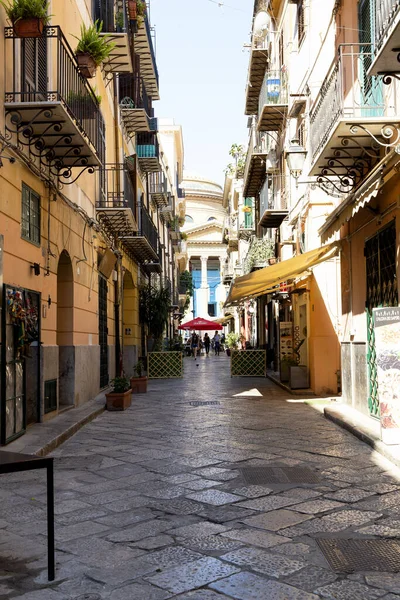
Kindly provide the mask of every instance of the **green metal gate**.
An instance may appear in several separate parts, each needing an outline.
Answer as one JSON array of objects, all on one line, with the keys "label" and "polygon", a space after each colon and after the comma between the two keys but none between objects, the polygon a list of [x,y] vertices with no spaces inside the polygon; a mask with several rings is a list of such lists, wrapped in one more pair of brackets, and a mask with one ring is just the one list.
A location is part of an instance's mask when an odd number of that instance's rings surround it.
[{"label": "green metal gate", "polygon": [[372,314],[372,309],[382,306],[398,306],[398,293],[396,273],[396,228],[394,219],[390,224],[366,241],[365,248],[367,289],[366,294],[367,340],[367,361],[369,390],[368,391],[368,405],[371,416],[379,417],[379,405],[375,337]]}]

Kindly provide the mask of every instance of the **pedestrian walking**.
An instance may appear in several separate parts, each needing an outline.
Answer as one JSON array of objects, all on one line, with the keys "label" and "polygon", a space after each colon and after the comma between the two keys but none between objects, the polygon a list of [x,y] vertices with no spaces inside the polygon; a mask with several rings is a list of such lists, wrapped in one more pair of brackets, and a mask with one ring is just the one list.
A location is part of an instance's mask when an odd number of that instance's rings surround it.
[{"label": "pedestrian walking", "polygon": [[194,359],[195,361],[197,357],[197,352],[199,344],[199,338],[198,334],[194,331],[192,332],[191,341],[191,348],[193,353]]},{"label": "pedestrian walking", "polygon": [[203,341],[206,354],[207,357],[209,355],[210,345],[210,338],[208,334],[209,333],[205,333],[204,339]]},{"label": "pedestrian walking", "polygon": [[214,340],[214,345],[215,355],[218,356],[219,356],[220,352],[220,336],[218,332],[219,331],[215,331]]}]

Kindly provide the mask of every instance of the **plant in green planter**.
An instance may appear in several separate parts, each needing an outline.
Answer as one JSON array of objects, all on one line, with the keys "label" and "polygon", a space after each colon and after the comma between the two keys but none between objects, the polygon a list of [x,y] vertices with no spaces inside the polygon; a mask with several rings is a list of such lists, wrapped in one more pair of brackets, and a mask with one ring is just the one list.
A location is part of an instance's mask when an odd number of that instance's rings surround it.
[{"label": "plant in green planter", "polygon": [[8,2],[0,0],[0,4],[4,7],[8,18],[12,23],[16,37],[38,37],[42,35],[44,26],[48,24],[52,15],[47,14],[49,3],[42,0],[8,0]]},{"label": "plant in green planter", "polygon": [[125,377],[115,377],[110,383],[112,387],[112,391],[106,395],[106,406],[107,410],[112,411],[119,411],[124,410],[129,407],[131,403],[131,399],[132,391],[130,388],[130,384],[129,380]]},{"label": "plant in green planter", "polygon": [[143,364],[141,360],[139,360],[134,368],[135,377],[131,377],[130,381],[130,385],[133,393],[147,393],[147,384],[148,378],[143,375]]},{"label": "plant in green planter", "polygon": [[80,37],[74,36],[79,41],[75,51],[78,64],[82,75],[87,78],[94,77],[97,67],[109,57],[116,44],[111,42],[108,35],[101,35],[103,23],[98,20],[87,28],[84,23],[81,26],[81,33]]}]

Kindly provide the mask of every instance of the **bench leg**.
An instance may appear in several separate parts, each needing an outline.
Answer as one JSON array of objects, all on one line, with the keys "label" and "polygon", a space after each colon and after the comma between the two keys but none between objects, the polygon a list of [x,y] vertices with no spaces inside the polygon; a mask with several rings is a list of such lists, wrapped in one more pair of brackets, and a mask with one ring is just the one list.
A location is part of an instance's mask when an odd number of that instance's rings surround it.
[{"label": "bench leg", "polygon": [[54,524],[54,481],[53,464],[47,467],[47,523],[48,545],[48,577],[49,581],[53,581],[55,578],[55,547]]}]

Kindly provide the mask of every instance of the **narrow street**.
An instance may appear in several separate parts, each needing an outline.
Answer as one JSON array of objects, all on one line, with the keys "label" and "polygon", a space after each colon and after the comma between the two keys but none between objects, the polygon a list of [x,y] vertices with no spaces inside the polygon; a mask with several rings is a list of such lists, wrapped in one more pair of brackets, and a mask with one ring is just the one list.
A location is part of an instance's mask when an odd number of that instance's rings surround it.
[{"label": "narrow street", "polygon": [[[125,412],[104,413],[55,451],[57,572],[55,582],[48,585],[46,567],[46,508],[45,475],[39,472],[4,476],[1,489],[0,548],[0,599],[25,600],[217,600],[313,600],[319,598],[345,600],[400,599],[400,575],[380,573],[337,574],[329,567],[315,540],[322,537],[350,538],[399,535],[400,476],[390,463],[348,433],[324,419],[319,411],[297,399],[290,402],[286,393],[267,379],[230,378],[228,358],[200,358],[198,368],[192,359],[185,359],[185,379],[150,381],[148,394],[133,397],[132,406]],[[264,483],[262,469],[245,471],[246,467],[306,467],[320,479],[313,483],[292,483]],[[260,480],[249,484],[249,477]]]}]

